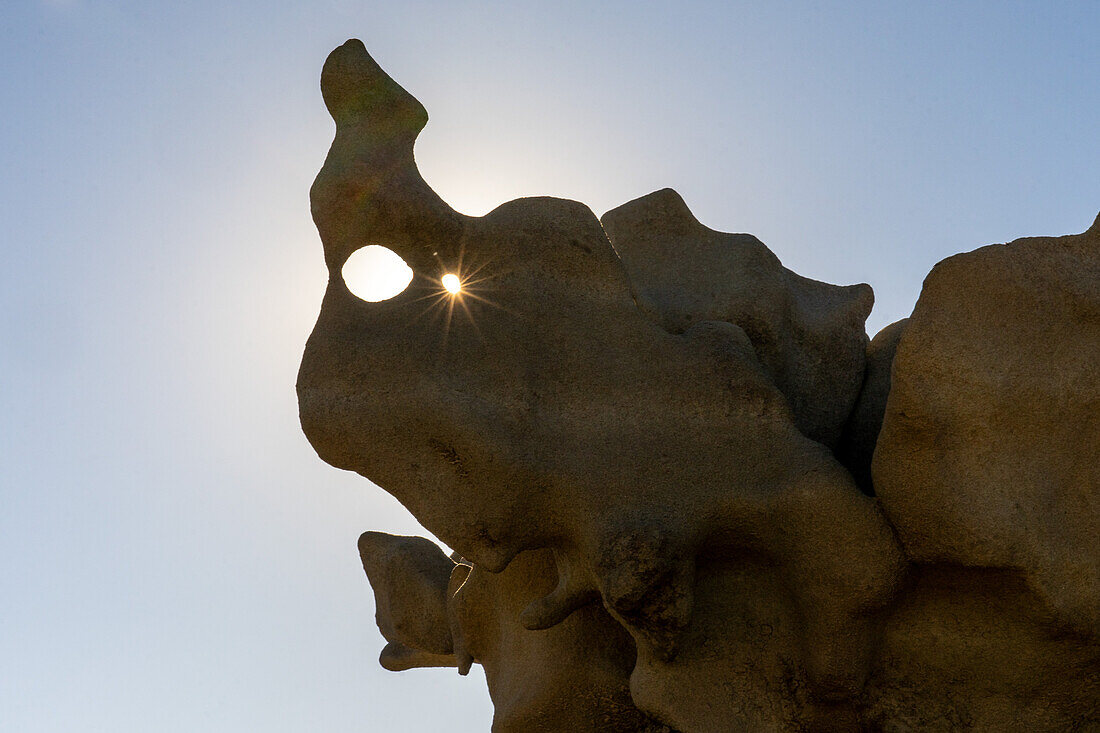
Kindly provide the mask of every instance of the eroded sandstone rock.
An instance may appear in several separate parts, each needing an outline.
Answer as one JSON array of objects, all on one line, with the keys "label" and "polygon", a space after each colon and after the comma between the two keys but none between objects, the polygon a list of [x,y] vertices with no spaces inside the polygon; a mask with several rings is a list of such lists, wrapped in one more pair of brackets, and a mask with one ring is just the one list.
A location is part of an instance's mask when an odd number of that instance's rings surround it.
[{"label": "eroded sandstone rock", "polygon": [[[869,614],[890,600],[902,561],[888,525],[827,448],[800,433],[785,396],[774,386],[743,329],[727,322],[703,322],[678,335],[659,327],[636,307],[625,272],[596,217],[580,203],[546,198],[511,201],[483,217],[465,217],[448,208],[421,180],[412,157],[412,142],[427,118],[419,104],[380,70],[358,41],[334,50],[322,72],[322,91],[337,123],[336,139],[312,190],[313,209],[331,274],[322,310],[304,355],[298,386],[303,429],[324,460],[361,473],[399,498],[431,531],[486,571],[501,571],[524,549],[555,549],[560,584],[523,612],[528,628],[552,627],[597,596],[631,633],[643,654],[670,660],[691,617],[696,556],[726,548],[756,551],[772,559],[799,603],[803,662],[814,690],[825,699],[857,693],[866,677],[872,631]],[[409,289],[385,303],[364,303],[348,292],[339,269],[349,254],[367,244],[385,244],[403,257],[416,274]],[[450,295],[439,286],[446,272],[466,281],[461,295]]]},{"label": "eroded sandstone rock", "polygon": [[[1100,432],[1100,223],[1079,237],[1022,240],[946,260],[931,273],[911,320],[884,329],[869,345],[862,327],[872,300],[869,287],[819,284],[788,271],[755,237],[714,232],[698,223],[675,192],[662,190],[607,213],[602,225],[583,204],[550,198],[519,199],[478,218],[455,213],[420,178],[411,149],[428,116],[422,106],[382,71],[356,40],[332,52],[322,74],[322,90],[338,132],[310,196],[331,279],[297,380],[303,430],[326,462],[361,473],[398,498],[426,527],[471,561],[455,562],[427,540],[366,533],[359,544],[386,644],[380,661],[389,669],[483,663],[496,710],[494,730],[833,730],[1086,730],[1100,725],[1100,580],[1097,575]],[[358,248],[378,243],[398,252],[415,274],[405,293],[370,304],[351,295],[340,267]],[[446,273],[463,281],[457,295],[441,286]]]},{"label": "eroded sandstone rock", "polygon": [[449,598],[447,589],[455,564],[432,542],[423,538],[394,536],[377,532],[366,532],[360,538],[358,545],[364,569],[374,590],[377,626],[388,643],[382,651],[379,661],[384,668],[397,671],[418,667],[457,666],[447,607]]},{"label": "eroded sandstone rock", "polygon": [[1080,632],[1100,637],[1100,218],[1085,234],[1061,237],[1034,237],[986,247],[941,261],[930,273],[897,349],[889,397],[873,463],[874,486],[910,557],[923,562],[948,562],[970,567],[1018,569],[1061,620]]},{"label": "eroded sandstone rock", "polygon": [[865,284],[841,287],[804,278],[782,266],[778,258],[753,235],[716,232],[698,222],[677,192],[665,188],[607,212],[600,220],[624,265],[639,306],[670,332],[682,333],[701,321],[723,321],[735,324],[746,333],[771,382],[784,394],[804,435],[834,448],[856,399],[863,381],[867,337],[863,326],[874,302],[871,288]]},{"label": "eroded sandstone rock", "polygon": [[520,623],[520,613],[530,602],[550,592],[557,579],[551,551],[522,552],[503,572],[494,574],[448,558],[434,543],[419,537],[401,537],[368,531],[358,543],[363,564],[375,592],[378,626],[389,643],[382,652],[382,665],[394,671],[426,666],[457,666],[464,673],[475,660],[483,666],[495,710],[493,728],[497,733],[595,730],[628,733],[669,733],[669,729],[647,718],[631,703],[629,677],[635,662],[634,644],[628,633],[597,604],[589,604],[549,630],[528,630]]},{"label": "eroded sandstone rock", "polygon": [[882,425],[891,384],[893,362],[899,342],[909,319],[902,319],[881,330],[870,342],[867,349],[866,363],[863,381],[856,404],[849,417],[837,449],[838,457],[849,470],[862,490],[869,495],[874,495],[871,467],[873,455]]}]

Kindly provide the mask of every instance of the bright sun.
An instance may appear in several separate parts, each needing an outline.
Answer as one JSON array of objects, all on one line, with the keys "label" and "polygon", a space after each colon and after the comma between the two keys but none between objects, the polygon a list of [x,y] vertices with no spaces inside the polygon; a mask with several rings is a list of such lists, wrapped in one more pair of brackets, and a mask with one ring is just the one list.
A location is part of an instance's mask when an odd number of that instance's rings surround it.
[{"label": "bright sun", "polygon": [[400,256],[391,250],[379,245],[369,245],[356,250],[346,261],[342,269],[342,277],[349,290],[360,299],[371,302],[386,300],[400,294],[409,284],[413,277],[413,271]]},{"label": "bright sun", "polygon": [[452,273],[447,273],[442,277],[441,282],[444,288],[451,294],[458,294],[461,290],[461,282],[458,276]]}]

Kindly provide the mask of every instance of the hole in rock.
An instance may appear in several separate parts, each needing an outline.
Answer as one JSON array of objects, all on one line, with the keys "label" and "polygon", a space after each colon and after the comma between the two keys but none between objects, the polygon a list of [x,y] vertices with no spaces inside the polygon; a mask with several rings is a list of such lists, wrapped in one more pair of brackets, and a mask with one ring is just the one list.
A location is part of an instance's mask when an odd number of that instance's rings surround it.
[{"label": "hole in rock", "polygon": [[400,256],[388,248],[378,245],[369,245],[360,248],[351,254],[342,267],[342,276],[347,287],[356,297],[369,302],[377,302],[392,298],[404,291],[413,278],[413,271]]}]

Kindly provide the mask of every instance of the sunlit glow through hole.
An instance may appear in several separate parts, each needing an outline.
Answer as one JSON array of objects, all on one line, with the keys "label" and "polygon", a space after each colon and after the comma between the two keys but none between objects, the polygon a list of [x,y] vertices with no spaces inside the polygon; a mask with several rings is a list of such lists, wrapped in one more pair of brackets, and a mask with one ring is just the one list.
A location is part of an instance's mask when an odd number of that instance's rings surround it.
[{"label": "sunlit glow through hole", "polygon": [[458,276],[452,273],[447,273],[442,277],[441,282],[444,288],[451,294],[457,294],[461,289],[461,282]]},{"label": "sunlit glow through hole", "polygon": [[356,297],[369,302],[375,302],[389,299],[404,291],[413,278],[413,271],[399,255],[383,246],[369,245],[361,248],[352,253],[342,267],[342,276],[347,287]]}]

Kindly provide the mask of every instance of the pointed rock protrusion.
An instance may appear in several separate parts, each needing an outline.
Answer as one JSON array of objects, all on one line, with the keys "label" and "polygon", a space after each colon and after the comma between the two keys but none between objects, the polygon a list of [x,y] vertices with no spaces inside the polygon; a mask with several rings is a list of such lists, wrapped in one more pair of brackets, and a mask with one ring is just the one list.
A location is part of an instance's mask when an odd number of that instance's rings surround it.
[{"label": "pointed rock protrusion", "polygon": [[359,539],[358,546],[362,563],[375,594],[377,624],[384,637],[405,647],[435,655],[450,655],[454,651],[447,614],[447,588],[454,564],[433,542],[420,537],[396,536],[378,532],[365,532]]},{"label": "pointed rock protrusion", "polygon": [[322,95],[326,105],[337,124],[367,124],[380,130],[387,130],[396,135],[403,133],[411,143],[427,122],[428,116],[424,106],[385,73],[370,55],[361,40],[351,39],[330,53],[322,69],[321,80]]}]

